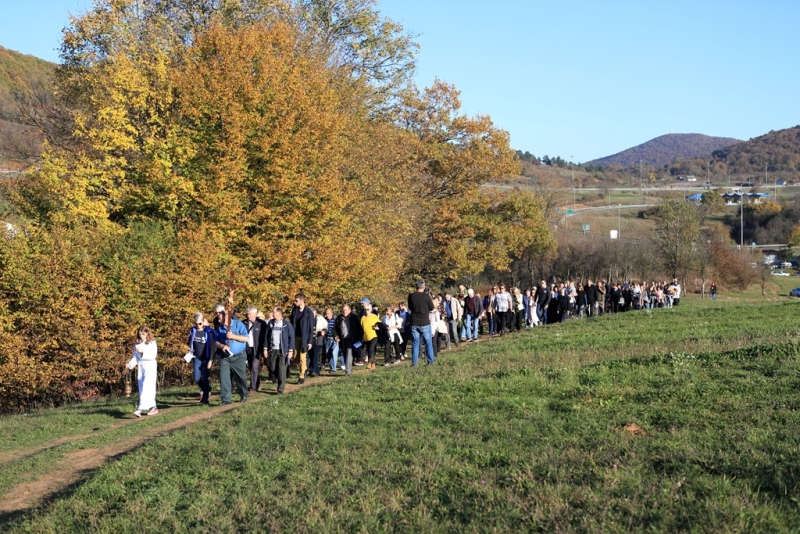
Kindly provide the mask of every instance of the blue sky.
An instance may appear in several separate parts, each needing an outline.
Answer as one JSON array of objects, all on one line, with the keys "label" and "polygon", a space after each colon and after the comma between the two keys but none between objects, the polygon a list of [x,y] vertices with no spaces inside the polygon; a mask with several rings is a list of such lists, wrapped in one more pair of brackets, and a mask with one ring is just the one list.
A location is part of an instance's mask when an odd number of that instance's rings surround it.
[{"label": "blue sky", "polygon": [[[800,19],[800,3],[796,0],[755,0],[585,1],[548,2],[517,0],[474,1],[436,0],[380,0],[380,10],[419,36],[418,85],[429,85],[437,77],[455,84],[461,90],[465,113],[491,115],[496,125],[510,132],[514,148],[581,161],[609,155],[667,133],[699,133],[745,139],[800,124],[800,37],[796,27]],[[0,45],[55,61],[61,28],[67,23],[67,10],[77,13],[91,5],[89,0],[0,0]]]}]

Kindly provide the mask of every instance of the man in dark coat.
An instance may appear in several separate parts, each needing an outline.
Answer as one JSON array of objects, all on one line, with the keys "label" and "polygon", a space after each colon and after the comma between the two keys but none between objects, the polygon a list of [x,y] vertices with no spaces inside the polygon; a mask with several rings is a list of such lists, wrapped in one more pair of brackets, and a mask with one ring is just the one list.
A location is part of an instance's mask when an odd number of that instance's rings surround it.
[{"label": "man in dark coat", "polygon": [[254,306],[247,306],[247,319],[243,322],[248,331],[248,338],[246,351],[248,368],[250,371],[250,384],[249,393],[251,394],[260,390],[260,375],[259,377],[262,356],[265,361],[268,355],[265,343],[265,337],[267,330],[267,323],[262,319],[258,318],[258,309]]},{"label": "man in dark coat", "polygon": [[535,297],[536,310],[540,323],[546,325],[548,322],[548,309],[552,297],[552,293],[545,280],[541,280],[540,285],[536,292]]},{"label": "man in dark coat", "polygon": [[277,307],[273,309],[273,318],[267,324],[265,331],[265,346],[268,352],[268,357],[267,364],[272,374],[277,380],[277,394],[283,394],[286,380],[287,364],[293,353],[295,345],[294,328],[288,321],[283,318],[282,312],[282,308]]},{"label": "man in dark coat", "polygon": [[593,316],[597,314],[596,306],[598,294],[597,291],[597,287],[590,278],[585,287],[585,291],[586,303],[588,308],[589,316]]},{"label": "man in dark coat", "polygon": [[294,358],[299,359],[300,372],[298,382],[298,384],[303,384],[305,380],[307,372],[307,354],[312,348],[314,341],[315,319],[310,308],[306,307],[306,300],[305,295],[301,294],[296,295],[290,317],[290,321],[295,330],[295,345]]}]

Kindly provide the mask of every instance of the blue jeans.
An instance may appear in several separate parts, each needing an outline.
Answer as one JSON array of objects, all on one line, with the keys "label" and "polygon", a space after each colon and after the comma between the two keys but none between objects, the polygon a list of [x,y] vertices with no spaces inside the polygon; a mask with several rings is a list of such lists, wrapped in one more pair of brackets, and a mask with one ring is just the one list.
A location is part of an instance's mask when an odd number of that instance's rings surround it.
[{"label": "blue jeans", "polygon": [[204,361],[197,358],[192,360],[194,365],[194,380],[202,390],[203,394],[203,400],[207,401],[211,390],[210,386],[209,377],[208,361]]},{"label": "blue jeans", "polygon": [[716,292],[714,292],[711,294],[712,300],[716,300]]},{"label": "blue jeans", "polygon": [[[332,338],[326,338],[325,343],[325,352],[326,356],[330,361],[330,366],[332,371],[336,373],[339,355],[340,353],[339,348],[339,344]],[[344,368],[345,366],[344,355],[342,355],[342,363],[341,367]]]},{"label": "blue jeans", "polygon": [[473,317],[468,314],[464,316],[464,323],[465,339],[470,339],[471,338],[477,340],[478,338],[478,317]]},{"label": "blue jeans", "polygon": [[420,347],[420,335],[424,339],[425,345],[427,363],[431,364],[435,362],[431,331],[431,325],[426,325],[424,326],[412,326],[412,366],[417,366],[419,357]]},{"label": "blue jeans", "polygon": [[539,319],[540,324],[546,325],[547,323],[547,308],[545,307],[541,304],[537,304],[536,307],[536,312]]}]

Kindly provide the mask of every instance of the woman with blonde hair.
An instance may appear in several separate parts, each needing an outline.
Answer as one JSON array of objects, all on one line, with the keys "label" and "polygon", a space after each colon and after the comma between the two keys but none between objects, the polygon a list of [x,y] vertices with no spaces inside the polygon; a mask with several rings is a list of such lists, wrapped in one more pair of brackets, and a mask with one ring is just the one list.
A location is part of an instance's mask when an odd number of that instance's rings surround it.
[{"label": "woman with blonde hair", "polygon": [[137,375],[138,379],[139,401],[138,409],[132,414],[137,417],[141,417],[143,411],[147,411],[149,416],[159,414],[156,404],[157,356],[157,345],[148,327],[143,325],[138,329],[136,342],[134,349],[133,357],[128,364],[129,370],[138,367]]}]

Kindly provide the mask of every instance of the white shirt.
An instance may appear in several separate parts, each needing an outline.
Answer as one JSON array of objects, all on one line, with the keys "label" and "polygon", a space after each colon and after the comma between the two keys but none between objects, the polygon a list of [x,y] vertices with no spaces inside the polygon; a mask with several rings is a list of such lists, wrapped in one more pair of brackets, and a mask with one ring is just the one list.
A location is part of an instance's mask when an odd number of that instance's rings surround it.
[{"label": "white shirt", "polygon": [[271,335],[271,350],[280,350],[282,331],[284,319],[279,320],[281,321],[275,321],[273,327]]},{"label": "white shirt", "polygon": [[497,312],[508,312],[511,306],[512,299],[511,295],[507,292],[503,292],[495,295],[495,308]]},{"label": "white shirt", "polygon": [[135,356],[137,360],[142,361],[152,361],[156,360],[157,356],[157,345],[154,339],[149,343],[140,343],[135,345]]},{"label": "white shirt", "polygon": [[[398,342],[402,343],[402,337],[400,331],[402,328],[403,321],[398,315],[393,313],[391,316],[387,316],[384,314],[382,321],[387,328],[390,337],[390,341],[397,339]],[[398,327],[396,329],[390,328],[394,326]]]}]

